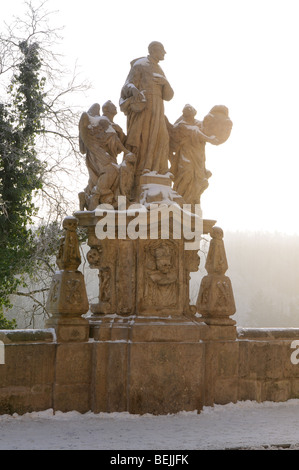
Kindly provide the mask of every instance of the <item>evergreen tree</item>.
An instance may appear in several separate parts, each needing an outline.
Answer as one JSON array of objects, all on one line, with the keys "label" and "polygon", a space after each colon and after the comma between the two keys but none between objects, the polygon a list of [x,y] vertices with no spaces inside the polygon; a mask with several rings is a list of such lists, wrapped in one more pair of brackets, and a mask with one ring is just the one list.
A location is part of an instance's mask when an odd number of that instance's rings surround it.
[{"label": "evergreen tree", "polygon": [[24,41],[19,44],[21,60],[12,78],[8,93],[8,104],[0,103],[0,308],[9,305],[9,297],[22,282],[22,274],[29,272],[34,244],[34,237],[30,227],[35,210],[32,200],[34,192],[42,187],[43,165],[37,157],[35,149],[35,137],[43,131],[42,119],[44,110],[44,78],[39,78],[40,64],[38,44]]}]

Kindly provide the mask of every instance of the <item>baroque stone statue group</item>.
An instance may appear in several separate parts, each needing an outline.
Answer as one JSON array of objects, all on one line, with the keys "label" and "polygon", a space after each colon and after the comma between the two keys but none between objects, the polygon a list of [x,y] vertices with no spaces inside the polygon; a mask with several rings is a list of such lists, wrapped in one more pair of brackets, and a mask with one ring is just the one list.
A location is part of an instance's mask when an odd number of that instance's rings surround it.
[{"label": "baroque stone statue group", "polygon": [[[126,134],[114,121],[117,111],[116,105],[109,101],[104,103],[101,110],[100,103],[93,104],[88,111],[82,114],[79,125],[80,150],[86,157],[86,163],[89,174],[89,181],[84,191],[80,193],[80,209],[94,210],[100,203],[107,203],[116,206],[118,195],[125,196],[129,203],[148,201],[144,197],[143,185],[152,181],[149,177],[157,175],[165,177],[164,184],[173,186],[171,190],[179,196],[174,200],[182,204],[200,204],[201,195],[207,187],[211,172],[206,169],[205,147],[207,142],[214,145],[218,145],[226,141],[230,134],[232,126],[227,107],[220,105],[214,106],[201,122],[195,118],[197,111],[192,105],[186,103],[180,117],[171,125],[164,112],[164,102],[173,99],[174,92],[159,63],[164,59],[165,51],[162,44],[155,41],[148,46],[148,55],[132,61],[129,73],[120,93],[119,105],[127,120]],[[120,153],[124,154],[122,162],[118,163],[117,158]]]},{"label": "baroque stone statue group", "polygon": [[[60,325],[60,330],[64,335],[63,324],[67,317],[83,315],[90,309],[89,325],[110,323],[112,315],[127,318],[149,319],[159,317],[165,319],[183,319],[186,315],[210,325],[232,326],[236,323],[230,318],[236,311],[230,279],[224,274],[228,268],[221,229],[215,226],[216,220],[201,219],[201,233],[212,237],[206,264],[207,275],[202,279],[196,304],[191,306],[189,288],[190,274],[197,271],[200,263],[199,246],[185,250],[186,233],[179,238],[174,230],[174,217],[171,211],[167,212],[169,232],[166,237],[162,227],[162,218],[158,223],[158,237],[128,236],[127,230],[132,221],[128,208],[143,206],[145,210],[145,222],[135,223],[135,229],[144,223],[145,233],[149,235],[151,222],[150,209],[153,204],[179,207],[180,212],[189,216],[194,233],[198,230],[198,213],[195,207],[200,206],[202,193],[207,189],[211,172],[206,168],[205,143],[216,145],[224,143],[230,135],[232,126],[227,107],[223,105],[216,105],[200,120],[196,119],[197,110],[189,103],[179,112],[175,122],[171,123],[165,115],[164,102],[173,99],[174,92],[159,63],[163,60],[166,52],[161,42],[154,41],[148,47],[148,55],[132,60],[129,72],[120,92],[119,107],[126,117],[127,127],[124,131],[115,121],[117,106],[109,100],[102,104],[96,103],[81,115],[79,126],[80,153],[85,156],[88,173],[88,181],[84,190],[79,193],[79,210],[64,222],[65,235],[62,239],[57,261],[60,271],[54,276],[48,302],[48,310],[54,314],[48,325]],[[95,302],[88,305],[83,276],[77,271],[80,261],[76,231],[76,225],[87,229],[89,250],[87,256],[89,267],[98,270],[98,291]],[[104,206],[114,218],[115,236],[99,238],[96,227],[105,220],[106,213],[98,209]],[[121,222],[119,204],[120,197],[125,203],[121,210],[128,211],[128,220]],[[77,318],[73,328],[80,337],[80,323],[86,319]]]}]

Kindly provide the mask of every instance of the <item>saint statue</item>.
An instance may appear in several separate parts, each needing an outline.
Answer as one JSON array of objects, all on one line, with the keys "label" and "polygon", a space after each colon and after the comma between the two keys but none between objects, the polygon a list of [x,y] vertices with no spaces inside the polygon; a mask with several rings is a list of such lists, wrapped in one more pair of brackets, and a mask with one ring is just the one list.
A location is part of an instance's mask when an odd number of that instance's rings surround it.
[{"label": "saint statue", "polygon": [[125,83],[121,91],[120,104],[120,108],[127,117],[127,134],[126,145],[136,156],[136,175],[135,184],[138,185],[140,175],[149,172],[155,172],[162,175],[168,173],[169,141],[169,136],[167,126],[167,120],[164,114],[164,100],[168,101],[172,99],[174,93],[163,71],[159,65],[159,61],[164,60],[165,52],[163,45],[161,43],[154,41],[148,47],[149,56],[136,59],[131,62],[131,68]]}]

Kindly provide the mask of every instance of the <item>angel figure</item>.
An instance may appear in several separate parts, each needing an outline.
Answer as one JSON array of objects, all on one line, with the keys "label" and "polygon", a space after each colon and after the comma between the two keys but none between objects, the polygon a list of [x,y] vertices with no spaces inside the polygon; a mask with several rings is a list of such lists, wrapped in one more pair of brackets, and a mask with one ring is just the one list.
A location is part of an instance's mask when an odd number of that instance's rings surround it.
[{"label": "angel figure", "polygon": [[185,203],[193,205],[200,204],[201,195],[209,185],[208,179],[211,177],[212,173],[206,169],[206,159],[205,150],[206,142],[216,145],[223,143],[229,137],[232,125],[228,116],[228,112],[226,106],[215,106],[205,118],[202,122],[194,118],[197,112],[193,106],[187,103],[184,107],[182,116],[169,128],[170,136],[170,151],[171,172],[174,176],[174,190],[183,197]]},{"label": "angel figure", "polygon": [[[133,179],[135,163],[135,157],[131,152],[126,149],[119,136],[120,132],[114,123],[107,115],[100,116],[100,105],[96,103],[86,112],[82,113],[79,124],[79,138],[80,152],[86,155],[86,164],[88,169],[89,177],[88,185],[83,192],[79,194],[80,206],[80,210],[93,210],[101,203],[107,203],[116,206],[117,195],[122,195],[129,196]],[[124,155],[122,163],[119,165],[117,161],[117,157],[122,151]]]}]

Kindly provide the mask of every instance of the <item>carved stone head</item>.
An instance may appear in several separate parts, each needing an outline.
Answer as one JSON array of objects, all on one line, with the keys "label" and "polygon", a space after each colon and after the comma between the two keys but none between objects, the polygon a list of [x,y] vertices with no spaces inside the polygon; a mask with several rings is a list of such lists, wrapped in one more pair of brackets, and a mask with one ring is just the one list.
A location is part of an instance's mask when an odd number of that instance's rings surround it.
[{"label": "carved stone head", "polygon": [[166,52],[164,48],[163,44],[157,41],[154,41],[149,44],[148,49],[150,56],[157,60],[157,61],[164,60],[164,55],[165,57]]},{"label": "carved stone head", "polygon": [[102,107],[103,115],[108,116],[106,117],[113,118],[117,113],[117,109],[115,105],[113,104],[111,100],[109,100],[103,104]]},{"label": "carved stone head", "polygon": [[193,119],[197,113],[196,109],[192,106],[190,104],[186,104],[183,109],[183,116],[186,118],[192,117]]},{"label": "carved stone head", "polygon": [[172,252],[170,248],[167,244],[166,244],[161,243],[160,246],[156,247],[153,251],[154,259],[155,259],[156,269],[160,271],[161,273],[165,274],[169,272],[173,266],[172,256]]}]

